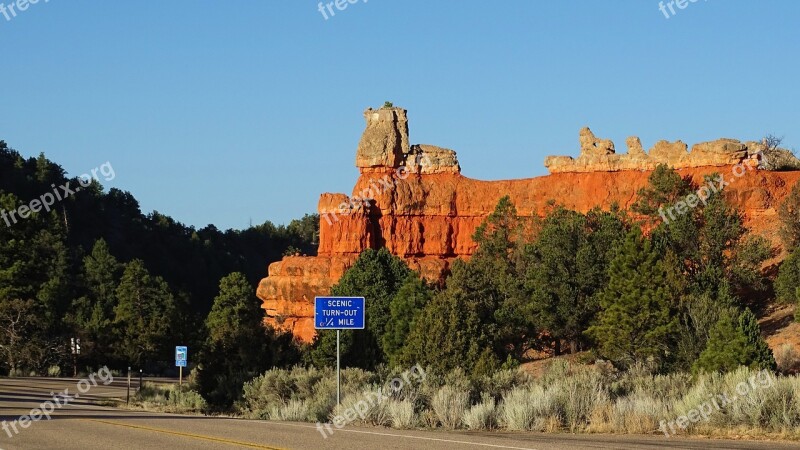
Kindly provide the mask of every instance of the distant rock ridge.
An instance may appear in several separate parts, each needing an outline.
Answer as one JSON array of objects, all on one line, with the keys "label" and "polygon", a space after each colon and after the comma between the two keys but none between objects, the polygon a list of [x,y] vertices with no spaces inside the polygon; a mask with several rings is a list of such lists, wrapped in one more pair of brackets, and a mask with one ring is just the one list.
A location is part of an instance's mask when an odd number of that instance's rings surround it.
[{"label": "distant rock ridge", "polygon": [[478,247],[472,238],[476,229],[494,209],[500,197],[509,196],[520,217],[541,217],[554,201],[567,208],[584,213],[595,207],[610,209],[614,203],[627,210],[635,201],[638,190],[647,185],[650,171],[662,162],[678,168],[680,174],[699,183],[709,174],[730,172],[730,166],[763,152],[766,157],[760,160],[762,170],[750,171],[722,191],[727,200],[742,211],[746,227],[779,245],[777,208],[800,178],[800,171],[777,172],[772,170],[799,168],[798,160],[787,150],[769,149],[763,144],[725,139],[694,145],[690,153],[683,142],[660,141],[647,153],[637,137],[627,138],[628,154],[616,154],[613,141],[597,138],[587,127],[580,132],[581,153],[578,158],[562,156],[549,157],[546,164],[553,174],[529,179],[482,181],[462,176],[456,153],[452,150],[429,145],[412,145],[409,141],[407,112],[398,107],[365,110],[366,127],[357,147],[356,164],[361,173],[350,194],[322,193],[317,207],[321,216],[318,254],[314,257],[288,256],[268,267],[268,276],[260,282],[257,295],[262,301],[266,323],[278,329],[290,331],[302,341],[310,342],[316,334],[313,321],[314,297],[326,295],[364,250],[384,248],[402,259],[414,270],[431,280],[440,280],[446,276],[454,259],[471,256]]},{"label": "distant rock ridge", "polygon": [[695,144],[689,153],[687,144],[679,140],[675,142],[659,141],[646,153],[643,148],[640,139],[634,135],[626,140],[628,154],[616,154],[613,141],[597,138],[587,126],[579,132],[580,154],[577,158],[566,156],[548,156],[545,160],[545,165],[551,173],[580,172],[611,172],[627,170],[652,170],[662,163],[677,169],[736,165],[748,159],[757,160],[752,163],[763,169],[777,169],[760,163],[767,154],[780,152],[783,162],[781,168],[800,168],[800,161],[787,151],[779,149],[769,149],[764,142],[749,141],[744,143],[739,140],[724,138],[713,141]]}]

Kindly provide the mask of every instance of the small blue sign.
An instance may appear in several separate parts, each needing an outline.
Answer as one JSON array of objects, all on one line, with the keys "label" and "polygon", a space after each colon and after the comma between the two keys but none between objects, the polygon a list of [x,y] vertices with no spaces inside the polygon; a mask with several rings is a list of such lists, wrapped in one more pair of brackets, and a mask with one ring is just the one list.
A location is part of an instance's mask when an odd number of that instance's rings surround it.
[{"label": "small blue sign", "polygon": [[365,297],[315,297],[315,316],[314,321],[316,329],[344,330],[349,329],[365,329]]},{"label": "small blue sign", "polygon": [[186,367],[186,363],[188,358],[188,347],[184,346],[176,346],[175,353],[176,367]]}]

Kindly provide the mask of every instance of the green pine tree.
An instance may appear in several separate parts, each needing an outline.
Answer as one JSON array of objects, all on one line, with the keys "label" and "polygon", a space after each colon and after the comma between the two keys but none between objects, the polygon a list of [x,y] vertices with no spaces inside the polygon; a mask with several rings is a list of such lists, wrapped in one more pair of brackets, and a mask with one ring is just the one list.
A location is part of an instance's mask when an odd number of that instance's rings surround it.
[{"label": "green pine tree", "polygon": [[774,285],[777,300],[781,303],[786,304],[794,304],[797,300],[796,290],[800,287],[800,250],[794,249],[789,255],[781,264]]},{"label": "green pine tree", "polygon": [[721,315],[719,320],[710,331],[710,336],[707,346],[693,366],[693,372],[728,372],[736,369],[741,366],[745,366],[755,369],[764,369],[775,370],[776,364],[771,351],[761,336],[757,321],[754,315],[747,309],[740,313],[733,307],[725,310]]},{"label": "green pine tree", "polygon": [[161,278],[151,276],[141,260],[134,260],[126,265],[119,285],[116,292],[118,303],[114,310],[114,325],[118,338],[117,350],[131,363],[139,365],[153,361],[168,361],[171,357],[170,332],[176,309],[175,300],[166,282]]},{"label": "green pine tree", "polygon": [[780,206],[778,213],[781,224],[780,235],[784,245],[784,249],[788,252],[792,252],[797,248],[800,243],[800,183],[795,183],[789,195]]},{"label": "green pine tree", "polygon": [[530,300],[528,307],[538,326],[546,330],[555,345],[555,353],[560,355],[562,339],[570,344],[571,351],[575,352],[584,340],[583,334],[598,309],[594,296],[607,282],[607,268],[616,248],[625,237],[625,225],[618,211],[606,212],[595,209],[585,215],[558,207],[546,217],[534,243],[527,246],[524,258],[526,266],[525,284]]},{"label": "green pine tree", "polygon": [[394,367],[400,364],[400,353],[407,340],[409,333],[414,327],[424,307],[431,301],[432,293],[425,282],[416,274],[412,274],[405,280],[392,300],[390,306],[390,318],[387,323],[385,332],[382,338],[382,346],[386,354],[390,366]]},{"label": "green pine tree", "polygon": [[84,348],[91,350],[95,359],[102,360],[108,357],[113,351],[114,339],[112,325],[114,317],[114,309],[117,303],[116,291],[120,280],[121,265],[111,253],[105,240],[101,239],[94,244],[91,254],[86,256],[83,261],[83,283],[86,294],[73,302],[73,320],[80,331],[88,340],[84,339]]},{"label": "green pine tree", "polygon": [[262,326],[263,314],[258,299],[254,296],[255,291],[242,273],[235,272],[222,279],[219,284],[219,294],[215,299],[211,310],[205,321],[208,337],[208,343],[224,351],[238,352],[240,346],[246,343],[249,338],[254,336]]},{"label": "green pine tree", "polygon": [[[487,375],[500,366],[500,360],[492,346],[492,328],[486,326],[487,318],[485,312],[481,311],[481,306],[473,302],[471,296],[466,295],[464,291],[457,289],[448,289],[439,293],[423,310],[417,319],[399,358],[403,366],[419,364],[435,373],[445,375],[458,367],[475,376]],[[454,277],[467,267],[462,261],[455,261],[453,269]]]},{"label": "green pine tree", "polygon": [[205,322],[207,333],[207,340],[197,359],[199,363],[196,379],[199,390],[212,406],[219,409],[228,409],[240,395],[243,384],[271,366],[271,364],[281,362],[276,358],[271,358],[270,345],[275,334],[265,327],[259,300],[254,296],[255,290],[242,273],[232,273],[221,280],[219,284],[219,293]]},{"label": "green pine tree", "polygon": [[652,358],[659,362],[666,358],[669,342],[677,326],[677,321],[672,311],[673,306],[672,297],[668,291],[666,281],[666,272],[662,262],[649,240],[642,237],[639,229],[634,229],[627,235],[624,243],[612,261],[609,270],[609,282],[598,297],[601,309],[595,324],[586,332],[596,343],[599,354],[623,367]]}]

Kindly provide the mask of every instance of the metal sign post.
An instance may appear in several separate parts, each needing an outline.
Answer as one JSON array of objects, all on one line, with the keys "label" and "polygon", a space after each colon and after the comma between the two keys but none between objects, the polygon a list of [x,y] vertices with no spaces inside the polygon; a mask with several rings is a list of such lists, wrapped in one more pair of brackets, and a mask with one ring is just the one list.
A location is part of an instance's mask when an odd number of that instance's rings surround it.
[{"label": "metal sign post", "polygon": [[337,405],[341,405],[340,372],[340,336],[341,330],[336,329],[337,337],[336,343],[337,361],[336,374],[337,378]]},{"label": "metal sign post", "polygon": [[336,330],[336,357],[337,405],[341,404],[341,381],[340,340],[341,330],[356,330],[365,328],[365,297],[315,297],[315,316],[314,321],[316,330]]}]

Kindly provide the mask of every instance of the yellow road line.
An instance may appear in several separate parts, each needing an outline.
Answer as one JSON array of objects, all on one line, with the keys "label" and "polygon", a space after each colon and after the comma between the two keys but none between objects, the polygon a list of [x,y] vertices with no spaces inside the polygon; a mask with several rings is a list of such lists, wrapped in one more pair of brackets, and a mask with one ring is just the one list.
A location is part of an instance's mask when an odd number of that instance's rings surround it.
[{"label": "yellow road line", "polygon": [[80,419],[82,420],[135,429],[149,431],[195,439],[241,446],[244,447],[268,450],[285,450],[280,448],[267,446],[253,443],[238,441],[222,438],[182,432],[150,427],[102,420],[94,419]]}]

